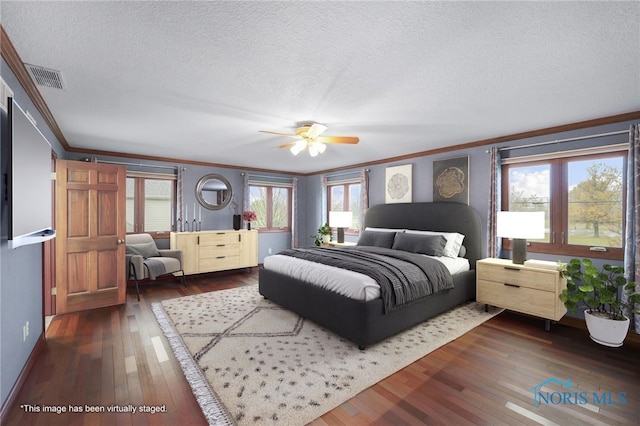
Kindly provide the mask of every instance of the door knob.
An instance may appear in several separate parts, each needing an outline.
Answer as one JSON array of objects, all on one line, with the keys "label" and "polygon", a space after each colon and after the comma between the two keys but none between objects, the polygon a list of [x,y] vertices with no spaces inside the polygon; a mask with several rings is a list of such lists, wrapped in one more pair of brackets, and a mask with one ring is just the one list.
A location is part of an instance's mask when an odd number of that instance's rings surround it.
[{"label": "door knob", "polygon": [[125,241],[121,239],[118,239],[117,242],[117,244],[123,244]]}]

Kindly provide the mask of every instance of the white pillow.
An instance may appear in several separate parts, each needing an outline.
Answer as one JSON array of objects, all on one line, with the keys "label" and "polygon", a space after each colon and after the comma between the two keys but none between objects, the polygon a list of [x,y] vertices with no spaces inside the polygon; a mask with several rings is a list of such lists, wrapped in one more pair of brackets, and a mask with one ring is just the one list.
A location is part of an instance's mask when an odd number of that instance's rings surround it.
[{"label": "white pillow", "polygon": [[448,257],[457,258],[464,239],[464,235],[455,232],[451,233],[447,232],[426,231],[416,230],[407,230],[404,232],[408,233],[430,235],[440,235],[444,236],[447,242],[443,251],[443,254]]},{"label": "white pillow", "polygon": [[368,227],[365,228],[366,231],[383,232],[400,232],[402,233],[406,231],[406,229],[383,228]]}]

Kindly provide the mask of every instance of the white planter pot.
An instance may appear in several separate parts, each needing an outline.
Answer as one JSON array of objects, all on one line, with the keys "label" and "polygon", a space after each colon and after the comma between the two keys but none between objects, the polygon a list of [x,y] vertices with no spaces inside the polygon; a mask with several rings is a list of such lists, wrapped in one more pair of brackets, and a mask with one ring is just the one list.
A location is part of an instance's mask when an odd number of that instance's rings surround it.
[{"label": "white planter pot", "polygon": [[626,318],[623,320],[613,320],[592,315],[586,309],[584,315],[588,331],[592,340],[600,344],[611,347],[621,347],[629,329],[630,320]]},{"label": "white planter pot", "polygon": [[331,235],[323,235],[322,238],[322,242],[325,243],[329,243],[331,240]]}]

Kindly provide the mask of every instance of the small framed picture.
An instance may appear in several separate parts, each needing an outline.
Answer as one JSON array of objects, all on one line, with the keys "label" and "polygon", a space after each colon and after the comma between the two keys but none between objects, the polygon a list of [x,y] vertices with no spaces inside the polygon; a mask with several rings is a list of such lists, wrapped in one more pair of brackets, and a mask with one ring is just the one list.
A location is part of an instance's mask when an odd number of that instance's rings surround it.
[{"label": "small framed picture", "polygon": [[389,167],[386,168],[385,179],[385,203],[412,203],[412,164]]},{"label": "small framed picture", "polygon": [[469,204],[469,156],[435,161],[433,161],[433,201],[445,201]]}]

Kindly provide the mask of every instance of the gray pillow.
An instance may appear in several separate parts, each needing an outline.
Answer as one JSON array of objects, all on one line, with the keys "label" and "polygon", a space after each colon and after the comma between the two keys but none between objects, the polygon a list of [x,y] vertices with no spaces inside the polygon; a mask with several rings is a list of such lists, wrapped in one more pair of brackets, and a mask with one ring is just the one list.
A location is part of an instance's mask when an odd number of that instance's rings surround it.
[{"label": "gray pillow", "polygon": [[139,255],[145,258],[156,257],[160,255],[158,250],[154,242],[147,242],[149,243],[127,244],[126,247],[126,253],[128,254]]},{"label": "gray pillow", "polygon": [[368,231],[362,231],[357,243],[358,246],[373,246],[387,248],[391,248],[393,245],[394,239],[396,235],[396,232],[390,232]]},{"label": "gray pillow", "polygon": [[418,234],[398,233],[395,238],[392,248],[398,250],[433,256],[443,256],[444,250],[447,240],[441,235],[424,235]]}]

